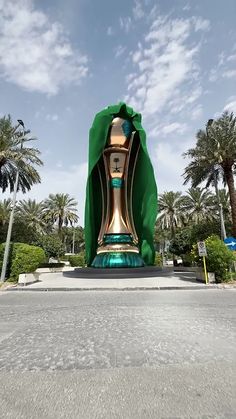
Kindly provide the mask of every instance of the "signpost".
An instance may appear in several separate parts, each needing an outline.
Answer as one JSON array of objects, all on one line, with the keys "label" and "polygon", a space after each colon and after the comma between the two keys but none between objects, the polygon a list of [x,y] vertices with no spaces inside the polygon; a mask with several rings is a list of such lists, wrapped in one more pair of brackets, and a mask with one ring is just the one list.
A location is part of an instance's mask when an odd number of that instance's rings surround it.
[{"label": "signpost", "polygon": [[205,282],[207,285],[208,280],[207,273],[206,265],[206,261],[205,259],[207,255],[207,253],[206,246],[204,241],[201,241],[197,243],[198,247],[198,250],[199,256],[203,258],[204,273],[205,277]]},{"label": "signpost", "polygon": [[225,239],[224,238],[224,243],[225,243],[229,250],[234,251],[236,251],[236,239],[233,237],[229,237]]},{"label": "signpost", "polygon": [[[234,251],[236,251],[236,239],[233,237],[229,237],[225,239],[224,238],[224,242],[229,250]],[[236,273],[236,263],[234,260],[234,269]]]}]

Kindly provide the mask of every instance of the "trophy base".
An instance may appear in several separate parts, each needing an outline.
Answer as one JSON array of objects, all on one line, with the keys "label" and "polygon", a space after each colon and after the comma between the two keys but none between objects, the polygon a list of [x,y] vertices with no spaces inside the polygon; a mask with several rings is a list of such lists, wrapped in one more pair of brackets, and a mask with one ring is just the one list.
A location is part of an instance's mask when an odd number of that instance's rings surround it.
[{"label": "trophy base", "polygon": [[145,266],[144,262],[139,253],[133,252],[109,252],[105,253],[101,253],[97,255],[95,257],[91,266],[94,268],[136,268],[143,267]]}]

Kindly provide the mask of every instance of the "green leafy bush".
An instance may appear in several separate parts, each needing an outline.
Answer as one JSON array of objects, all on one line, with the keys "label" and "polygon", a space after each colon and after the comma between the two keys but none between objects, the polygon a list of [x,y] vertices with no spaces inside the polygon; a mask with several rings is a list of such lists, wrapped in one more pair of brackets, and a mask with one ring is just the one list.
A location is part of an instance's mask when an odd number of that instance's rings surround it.
[{"label": "green leafy bush", "polygon": [[71,266],[74,267],[78,266],[83,267],[85,266],[85,256],[84,252],[80,252],[79,254],[74,255],[70,255],[69,257],[69,261]]},{"label": "green leafy bush", "polygon": [[156,266],[161,267],[163,266],[162,255],[159,253],[155,253],[155,257],[154,264]]},{"label": "green leafy bush", "polygon": [[[228,277],[228,273],[229,269],[232,265],[235,260],[235,257],[232,251],[230,251],[224,243],[224,242],[220,240],[218,236],[212,235],[205,240],[206,247],[207,251],[207,255],[206,262],[208,272],[214,272],[216,277],[217,282],[225,281]],[[201,258],[199,258],[198,253],[197,245],[194,245],[192,251],[192,255],[197,263],[197,264],[201,266]]]},{"label": "green leafy bush", "polygon": [[35,271],[41,263],[45,262],[46,256],[44,250],[39,247],[33,246],[26,244],[19,244],[16,249],[14,258],[12,258],[11,272],[10,276],[12,280],[17,280],[20,273],[31,273]]},{"label": "green leafy bush", "polygon": [[171,240],[169,250],[172,253],[177,256],[181,256],[183,259],[183,255],[189,253],[191,250],[192,245],[191,240],[191,232],[190,228],[186,228],[176,233],[174,239]]},{"label": "green leafy bush", "polygon": [[37,267],[42,268],[62,268],[66,265],[64,263],[60,262],[55,262],[51,263],[42,263]]},{"label": "green leafy bush", "polygon": [[[17,249],[23,244],[21,243],[10,243],[8,258],[7,265],[6,274],[6,278],[9,278],[10,276],[12,262],[14,259],[16,255]],[[2,268],[3,260],[5,249],[5,243],[1,243],[0,246],[0,271]]]},{"label": "green leafy bush", "polygon": [[60,260],[63,261],[69,261],[69,257],[72,255],[62,255],[61,257],[60,255]]},{"label": "green leafy bush", "polygon": [[62,242],[58,236],[54,235],[44,235],[46,236],[41,236],[41,237],[37,242],[36,244],[42,248],[45,252],[47,257],[49,258],[51,257],[58,258],[62,255],[64,254],[65,250],[64,246]]},{"label": "green leafy bush", "polygon": [[193,258],[191,254],[192,253],[187,253],[183,255],[182,254],[183,266],[186,267],[191,267],[193,263]]}]

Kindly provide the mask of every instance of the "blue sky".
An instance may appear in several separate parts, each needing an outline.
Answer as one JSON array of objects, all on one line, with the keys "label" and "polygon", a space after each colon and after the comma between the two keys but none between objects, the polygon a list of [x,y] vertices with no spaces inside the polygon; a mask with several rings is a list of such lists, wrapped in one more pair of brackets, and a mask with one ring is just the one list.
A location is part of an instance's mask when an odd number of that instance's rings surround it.
[{"label": "blue sky", "polygon": [[20,118],[38,139],[37,145],[42,152],[44,166],[41,170],[42,184],[34,187],[24,198],[30,197],[41,200],[51,193],[68,192],[79,201],[79,213],[82,225],[87,168],[88,132],[95,114],[108,105],[124,101],[143,114],[143,125],[147,133],[148,147],[155,171],[158,188],[160,193],[166,190],[183,190],[181,174],[187,162],[181,157],[182,153],[195,143],[195,133],[210,118],[215,118],[225,109],[236,111],[236,0],[219,1],[145,0],[98,1],[86,0],[0,0],[0,115],[11,113],[14,121]]}]

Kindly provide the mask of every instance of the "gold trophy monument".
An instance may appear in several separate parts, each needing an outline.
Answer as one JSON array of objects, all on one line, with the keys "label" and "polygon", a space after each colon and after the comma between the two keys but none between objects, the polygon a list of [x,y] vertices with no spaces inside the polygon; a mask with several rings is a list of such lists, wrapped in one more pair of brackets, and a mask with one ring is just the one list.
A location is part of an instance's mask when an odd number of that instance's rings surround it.
[{"label": "gold trophy monument", "polygon": [[140,254],[138,243],[139,242],[135,228],[133,217],[132,200],[132,192],[135,168],[140,145],[140,141],[135,141],[136,132],[133,127],[132,122],[119,117],[114,117],[111,123],[109,130],[106,144],[101,157],[98,163],[98,169],[102,198],[102,213],[100,230],[97,241],[97,252],[91,266],[95,268],[130,267],[140,267],[144,266],[144,262]]}]

